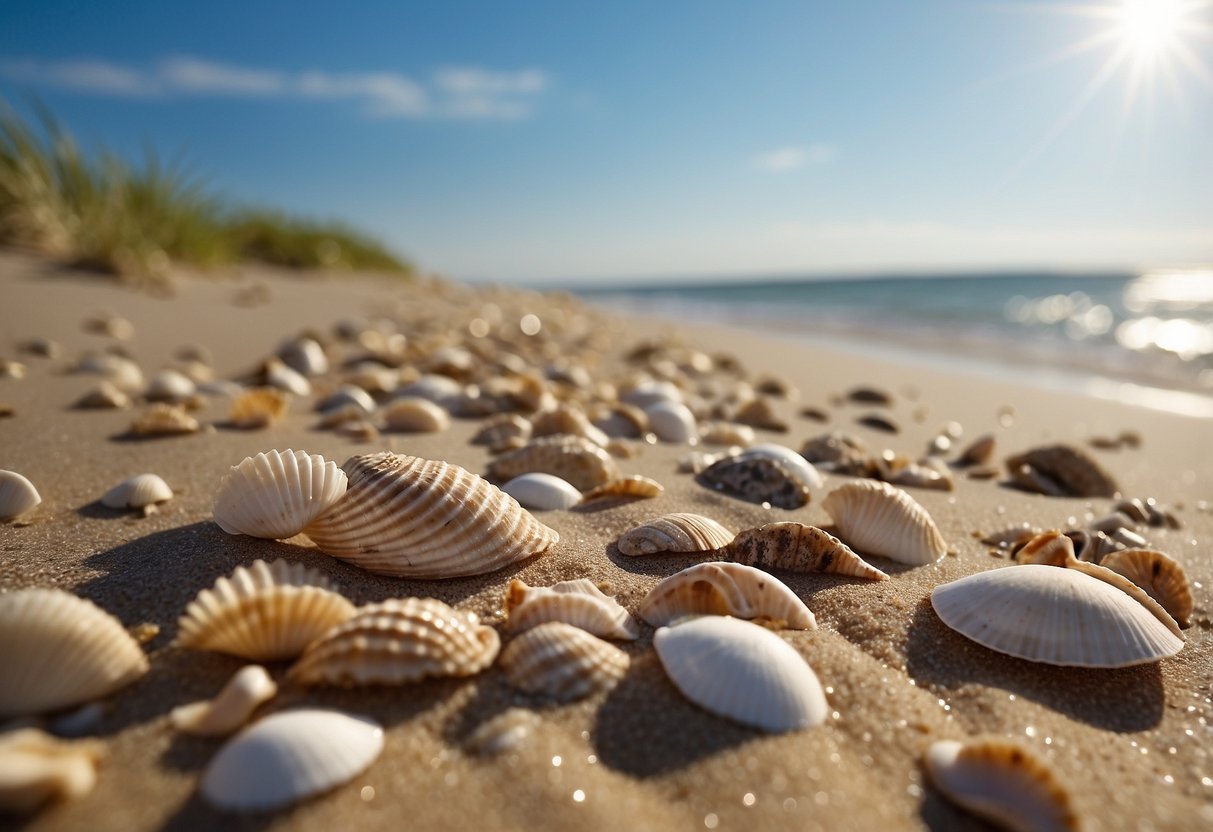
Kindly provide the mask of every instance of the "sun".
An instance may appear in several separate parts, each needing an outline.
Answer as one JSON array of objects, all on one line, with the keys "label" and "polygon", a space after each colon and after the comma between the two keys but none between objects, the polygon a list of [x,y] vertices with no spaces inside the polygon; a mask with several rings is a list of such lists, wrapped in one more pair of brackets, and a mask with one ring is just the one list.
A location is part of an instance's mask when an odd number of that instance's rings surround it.
[{"label": "sun", "polygon": [[1118,11],[1118,31],[1123,43],[1138,59],[1152,60],[1173,50],[1178,42],[1187,22],[1186,8],[1175,0],[1124,0]]}]

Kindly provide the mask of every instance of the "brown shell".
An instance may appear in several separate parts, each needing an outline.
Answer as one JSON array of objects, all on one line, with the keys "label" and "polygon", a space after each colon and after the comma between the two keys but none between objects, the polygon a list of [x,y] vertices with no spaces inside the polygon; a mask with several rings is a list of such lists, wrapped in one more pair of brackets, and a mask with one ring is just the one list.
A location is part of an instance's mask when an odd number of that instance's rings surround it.
[{"label": "brown shell", "polygon": [[830,432],[808,440],[800,450],[801,455],[808,461],[819,467],[843,473],[853,473],[867,466],[867,447],[861,440],[848,434],[840,432]]},{"label": "brown shell", "polygon": [[721,552],[726,559],[765,570],[778,569],[800,572],[821,572],[871,580],[887,580],[887,574],[868,564],[839,539],[816,527],[797,522],[788,521],[772,523],[740,532]]},{"label": "brown shell", "polygon": [[588,502],[602,498],[617,498],[646,499],[655,498],[664,493],[664,487],[657,481],[641,475],[635,475],[612,480],[587,492],[583,497],[583,502]]},{"label": "brown shell", "polygon": [[1032,563],[1064,567],[1076,558],[1073,541],[1060,531],[1054,530],[1041,533],[1031,538],[1016,551],[1015,560],[1021,563]]},{"label": "brown shell", "polygon": [[162,403],[152,405],[143,413],[135,419],[129,431],[136,436],[165,436],[197,433],[201,428],[200,423],[181,406]]},{"label": "brown shell", "polygon": [[809,488],[786,466],[772,458],[761,456],[752,456],[744,458],[726,458],[714,463],[695,478],[701,485],[736,498],[759,504],[769,503],[773,506],[789,510],[806,506],[811,498]]},{"label": "brown shell", "polygon": [[505,453],[488,463],[488,476],[494,480],[507,481],[525,473],[540,472],[558,476],[584,492],[622,476],[615,461],[605,449],[580,436],[559,435],[538,438],[519,449]]},{"label": "brown shell", "polygon": [[996,438],[991,434],[984,434],[976,439],[960,454],[955,463],[959,467],[978,466],[987,464],[993,455],[996,445]]},{"label": "brown shell", "polygon": [[552,621],[528,630],[511,641],[502,653],[501,664],[511,685],[526,692],[542,694],[563,702],[572,701],[614,687],[628,670],[630,659],[627,653],[583,630],[561,622]]},{"label": "brown shell", "polygon": [[422,433],[442,432],[450,427],[450,417],[446,410],[428,399],[406,396],[395,400],[383,407],[382,413],[386,430],[391,431]]},{"label": "brown shell", "polygon": [[672,513],[657,517],[624,533],[618,540],[617,547],[621,554],[629,556],[641,556],[665,552],[684,553],[714,551],[728,544],[734,537],[733,533],[713,519],[691,513]]},{"label": "brown shell", "polygon": [[512,580],[507,591],[505,602],[508,629],[512,632],[519,632],[550,621],[559,621],[581,628],[599,637],[634,641],[639,636],[639,629],[629,613],[612,598],[604,593],[589,579],[582,578],[558,583],[548,587],[532,587],[517,579]]},{"label": "brown shell", "polygon": [[233,400],[229,413],[229,421],[235,427],[242,429],[262,429],[273,425],[281,420],[288,407],[289,394],[272,387],[261,387],[244,392]]},{"label": "brown shell", "polygon": [[664,579],[651,590],[641,603],[640,616],[656,628],[690,615],[726,615],[738,618],[762,620],[793,629],[816,629],[816,622],[812,613],[792,590],[772,575],[759,569],[742,564],[725,562],[709,562],[692,566]]},{"label": "brown shell", "polygon": [[1082,497],[1113,497],[1120,489],[1113,477],[1108,473],[1093,459],[1084,452],[1074,447],[1059,444],[1037,448],[1009,457],[1006,461],[1007,470],[1014,476],[1022,476],[1021,467],[1026,466],[1034,473],[1056,484],[1063,495]]},{"label": "brown shell", "polygon": [[757,428],[778,432],[788,432],[789,424],[779,415],[769,399],[760,397],[748,402],[737,410],[732,421]]},{"label": "brown shell", "polygon": [[1162,552],[1146,549],[1128,549],[1110,553],[1102,560],[1101,565],[1123,576],[1134,583],[1160,604],[1182,628],[1190,627],[1194,601],[1186,573],[1180,564]]}]

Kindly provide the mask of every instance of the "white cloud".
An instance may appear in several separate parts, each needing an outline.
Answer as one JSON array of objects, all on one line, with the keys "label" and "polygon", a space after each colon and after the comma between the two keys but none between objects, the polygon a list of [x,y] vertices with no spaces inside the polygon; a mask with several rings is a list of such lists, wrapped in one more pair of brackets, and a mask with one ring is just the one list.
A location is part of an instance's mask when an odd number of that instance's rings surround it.
[{"label": "white cloud", "polygon": [[753,157],[751,162],[755,167],[768,172],[784,172],[798,169],[810,165],[819,165],[828,163],[836,157],[836,150],[830,145],[817,143],[805,146],[787,146],[771,150]]},{"label": "white cloud", "polygon": [[305,97],[335,99],[353,98],[364,100],[370,114],[380,117],[423,117],[431,112],[427,93],[424,87],[407,77],[393,73],[356,73],[334,74],[314,71],[303,73],[298,77],[295,88],[299,94]]},{"label": "white cloud", "polygon": [[154,81],[138,71],[97,60],[81,59],[47,64],[29,60],[0,61],[0,75],[23,83],[40,84],[73,89],[92,94],[127,96],[147,96],[157,94],[158,88]]},{"label": "white cloud", "polygon": [[270,95],[280,93],[285,89],[285,79],[283,73],[272,71],[231,66],[188,57],[181,57],[163,61],[158,68],[159,79],[167,89],[188,93],[248,95]]}]

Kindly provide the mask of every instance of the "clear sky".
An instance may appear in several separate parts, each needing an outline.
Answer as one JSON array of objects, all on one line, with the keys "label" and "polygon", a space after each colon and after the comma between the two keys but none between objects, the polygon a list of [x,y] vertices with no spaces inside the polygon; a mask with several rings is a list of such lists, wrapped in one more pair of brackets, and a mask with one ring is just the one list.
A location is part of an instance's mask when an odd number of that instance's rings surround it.
[{"label": "clear sky", "polygon": [[36,94],[81,138],[136,157],[148,142],[165,155],[182,154],[216,189],[239,200],[355,222],[427,268],[464,278],[554,282],[624,277],[1192,265],[1213,263],[1213,4],[1188,0],[1013,2],[850,0],[846,2],[310,2],[4,0],[0,5],[0,94],[21,108],[27,95]]}]

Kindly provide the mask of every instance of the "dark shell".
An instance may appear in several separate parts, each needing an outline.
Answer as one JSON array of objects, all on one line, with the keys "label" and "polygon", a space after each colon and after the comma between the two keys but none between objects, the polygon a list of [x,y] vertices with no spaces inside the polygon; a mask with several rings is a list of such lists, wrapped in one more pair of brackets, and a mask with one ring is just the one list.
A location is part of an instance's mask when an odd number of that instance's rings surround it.
[{"label": "dark shell", "polygon": [[701,485],[737,498],[756,503],[769,503],[773,506],[790,510],[807,505],[810,499],[809,488],[785,466],[770,458],[753,456],[746,458],[728,458],[718,461],[696,477]]}]

